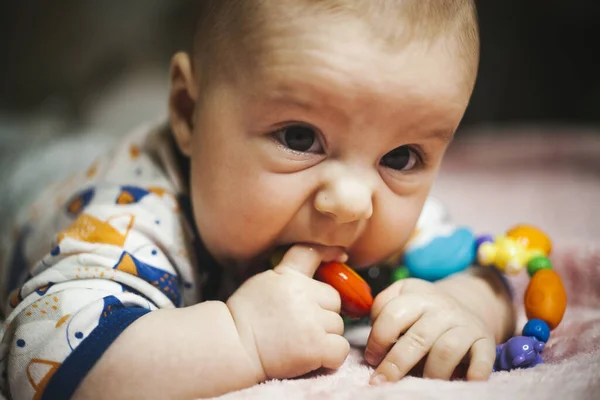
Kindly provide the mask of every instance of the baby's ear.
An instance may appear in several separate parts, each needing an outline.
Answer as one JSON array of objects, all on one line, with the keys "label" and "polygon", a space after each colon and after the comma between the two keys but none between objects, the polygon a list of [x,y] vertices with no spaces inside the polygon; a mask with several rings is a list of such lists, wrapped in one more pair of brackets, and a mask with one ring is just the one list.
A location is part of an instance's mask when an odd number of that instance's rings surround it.
[{"label": "baby's ear", "polygon": [[190,57],[187,53],[179,52],[173,58],[171,63],[170,76],[169,114],[171,129],[182,153],[189,157],[191,155],[192,143],[192,138],[194,126],[194,113],[196,105],[198,93],[198,89],[192,68],[192,63]]}]

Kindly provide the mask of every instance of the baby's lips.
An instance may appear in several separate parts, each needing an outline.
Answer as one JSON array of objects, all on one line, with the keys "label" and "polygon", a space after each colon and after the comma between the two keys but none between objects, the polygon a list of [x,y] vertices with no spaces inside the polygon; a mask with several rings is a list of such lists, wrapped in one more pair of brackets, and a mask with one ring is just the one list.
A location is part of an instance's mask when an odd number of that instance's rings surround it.
[{"label": "baby's lips", "polygon": [[323,255],[323,262],[331,262],[333,261],[343,263],[347,262],[349,257],[344,248],[340,247],[329,247],[321,245],[306,243],[296,243],[296,244],[278,247],[272,254],[270,260],[271,267],[277,266],[282,260],[286,252],[291,248],[295,246],[303,246],[308,248],[312,248],[316,250],[321,251]]},{"label": "baby's lips", "polygon": [[340,262],[328,262],[322,264],[316,271],[315,278],[330,285],[340,293],[342,304],[342,314],[351,318],[360,318],[369,315],[373,302],[372,292],[369,286],[356,272],[346,265]]},{"label": "baby's lips", "polygon": [[309,243],[298,243],[295,245],[304,246],[319,251],[323,258],[323,263],[330,262],[337,262],[344,263],[348,260],[348,256],[344,248],[339,246],[327,246],[319,244]]}]

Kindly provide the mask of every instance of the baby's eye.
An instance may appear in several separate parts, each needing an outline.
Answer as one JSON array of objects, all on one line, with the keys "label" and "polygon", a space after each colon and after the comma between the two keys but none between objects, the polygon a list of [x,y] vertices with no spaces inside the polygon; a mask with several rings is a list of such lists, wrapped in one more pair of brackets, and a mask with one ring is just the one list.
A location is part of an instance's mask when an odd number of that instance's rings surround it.
[{"label": "baby's eye", "polygon": [[418,154],[412,149],[408,146],[401,146],[391,151],[382,157],[380,164],[387,167],[395,170],[404,171],[408,171],[414,168],[419,160]]},{"label": "baby's eye", "polygon": [[279,142],[288,148],[297,152],[312,153],[323,153],[323,148],[318,138],[314,128],[301,125],[295,125],[280,129],[276,132],[276,136]]}]

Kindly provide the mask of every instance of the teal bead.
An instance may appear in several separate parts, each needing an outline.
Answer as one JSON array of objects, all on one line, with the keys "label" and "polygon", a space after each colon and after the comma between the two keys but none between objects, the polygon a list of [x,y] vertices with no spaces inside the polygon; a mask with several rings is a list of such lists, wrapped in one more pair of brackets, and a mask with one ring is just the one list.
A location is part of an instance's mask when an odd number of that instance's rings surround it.
[{"label": "teal bead", "polygon": [[410,276],[429,281],[435,281],[461,271],[473,264],[475,260],[477,243],[474,233],[468,227],[459,227],[448,225],[438,226],[419,232],[417,236],[410,241],[404,253],[404,264],[408,268]]}]

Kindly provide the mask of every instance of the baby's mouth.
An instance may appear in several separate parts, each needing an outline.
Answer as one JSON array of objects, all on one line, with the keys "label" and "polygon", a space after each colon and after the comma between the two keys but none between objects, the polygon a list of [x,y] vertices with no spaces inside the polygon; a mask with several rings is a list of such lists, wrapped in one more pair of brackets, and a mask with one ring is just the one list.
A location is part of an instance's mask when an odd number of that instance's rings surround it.
[{"label": "baby's mouth", "polygon": [[[246,264],[247,268],[240,268],[237,279],[243,282],[253,276],[274,267],[279,264],[289,249],[296,245],[302,245],[310,247],[312,246],[317,247],[326,247],[325,245],[315,242],[295,242],[291,243],[276,245],[269,249]],[[334,246],[345,250],[345,248],[338,246]]]}]

